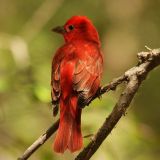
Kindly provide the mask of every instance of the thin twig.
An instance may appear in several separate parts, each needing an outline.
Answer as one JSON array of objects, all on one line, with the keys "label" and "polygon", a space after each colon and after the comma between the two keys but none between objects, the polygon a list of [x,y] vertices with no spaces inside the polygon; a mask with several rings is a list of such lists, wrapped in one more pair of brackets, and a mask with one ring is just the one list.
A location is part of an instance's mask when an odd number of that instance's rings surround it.
[{"label": "thin twig", "polygon": [[[75,159],[76,160],[89,160],[92,155],[94,154],[101,144],[110,133],[117,123],[122,116],[123,115],[125,115],[125,112],[131,102],[141,83],[146,77],[149,72],[157,66],[160,65],[160,49],[153,49],[155,50],[151,50],[148,52],[142,52],[138,53],[139,64],[125,72],[123,75],[115,79],[108,84],[103,87],[100,88],[96,95],[90,102],[96,98],[111,90],[113,90],[120,84],[125,81],[127,81],[128,82],[118,101],[113,109],[113,110],[110,115],[106,119],[104,123],[100,129],[98,131],[92,140],[79,154]],[[29,147],[19,159],[20,160],[25,160],[29,158],[41,145],[45,143],[45,142],[57,129],[59,124],[59,120],[55,123],[42,135]],[[91,103],[87,104],[88,105]]]}]

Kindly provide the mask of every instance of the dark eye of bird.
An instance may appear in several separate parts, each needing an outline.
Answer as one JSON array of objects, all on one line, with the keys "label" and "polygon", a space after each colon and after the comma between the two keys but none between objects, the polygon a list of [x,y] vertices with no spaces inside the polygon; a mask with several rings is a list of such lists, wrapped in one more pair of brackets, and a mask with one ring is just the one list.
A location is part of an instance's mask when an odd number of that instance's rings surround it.
[{"label": "dark eye of bird", "polygon": [[68,27],[68,28],[70,31],[74,29],[74,27],[75,26],[71,25],[69,26]]}]

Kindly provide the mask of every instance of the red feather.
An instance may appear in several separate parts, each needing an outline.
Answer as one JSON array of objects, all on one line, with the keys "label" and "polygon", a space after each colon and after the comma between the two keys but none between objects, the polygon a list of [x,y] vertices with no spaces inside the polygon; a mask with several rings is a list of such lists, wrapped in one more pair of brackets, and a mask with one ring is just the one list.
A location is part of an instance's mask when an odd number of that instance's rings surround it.
[{"label": "red feather", "polygon": [[82,148],[83,143],[81,131],[81,114],[83,106],[88,103],[96,93],[100,85],[100,81],[102,72],[102,67],[103,61],[100,49],[100,44],[98,34],[95,28],[91,22],[86,17],[80,16],[74,16],[66,23],[63,29],[55,29],[56,32],[62,33],[64,37],[66,42],[57,52],[53,59],[52,66],[52,78],[51,82],[52,90],[52,100],[54,105],[60,104],[60,121],[58,131],[55,138],[54,145],[54,151],[62,154],[68,148],[72,153]]}]

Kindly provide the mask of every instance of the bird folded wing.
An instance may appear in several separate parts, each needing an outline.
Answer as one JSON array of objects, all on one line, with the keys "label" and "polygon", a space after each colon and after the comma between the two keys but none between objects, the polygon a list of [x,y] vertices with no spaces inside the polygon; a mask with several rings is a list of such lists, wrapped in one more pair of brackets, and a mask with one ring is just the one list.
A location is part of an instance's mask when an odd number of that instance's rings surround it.
[{"label": "bird folded wing", "polygon": [[95,59],[97,58],[93,58],[89,56],[87,57],[89,58],[84,61],[85,60],[78,60],[78,61],[75,68],[73,80],[73,89],[77,92],[79,93],[78,102],[81,107],[84,107],[91,99],[95,94],[98,88],[100,83],[100,79],[102,71],[102,60],[101,58]]}]

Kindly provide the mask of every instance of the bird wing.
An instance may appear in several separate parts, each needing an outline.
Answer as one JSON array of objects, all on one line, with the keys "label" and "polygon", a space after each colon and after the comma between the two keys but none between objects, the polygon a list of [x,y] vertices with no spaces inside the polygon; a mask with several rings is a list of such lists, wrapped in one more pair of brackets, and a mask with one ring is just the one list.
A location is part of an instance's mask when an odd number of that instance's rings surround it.
[{"label": "bird wing", "polygon": [[80,107],[84,107],[92,98],[96,93],[98,89],[99,88],[102,71],[103,66],[102,65],[103,62],[101,54],[97,51],[95,52],[97,53],[90,55],[92,54],[87,54],[85,57],[85,58],[78,60],[75,66],[75,69],[73,79],[73,88],[77,93],[78,91],[78,103]]},{"label": "bird wing", "polygon": [[[102,56],[99,50],[94,48],[95,49],[91,49],[87,50],[80,54],[83,56],[78,56],[77,50],[72,45],[68,46],[67,45],[61,49],[57,51],[56,55],[55,55],[52,63],[51,84],[52,88],[51,92],[52,98],[52,103],[54,106],[53,111],[53,115],[56,115],[58,112],[58,106],[60,98],[61,93],[60,80],[60,72],[61,64],[63,60],[68,61],[73,60],[75,57],[75,67],[73,73],[73,77],[72,81],[73,85],[73,90],[77,93],[78,97],[78,102],[79,106],[84,107],[92,98],[96,93],[99,87],[103,66],[102,67],[103,61]],[[72,56],[75,55],[77,56]]]},{"label": "bird wing", "polygon": [[60,65],[62,60],[64,56],[63,51],[62,53],[60,48],[56,53],[54,57],[52,62],[51,77],[51,94],[53,109],[53,115],[56,116],[58,112],[58,106],[61,92],[60,89]]}]

